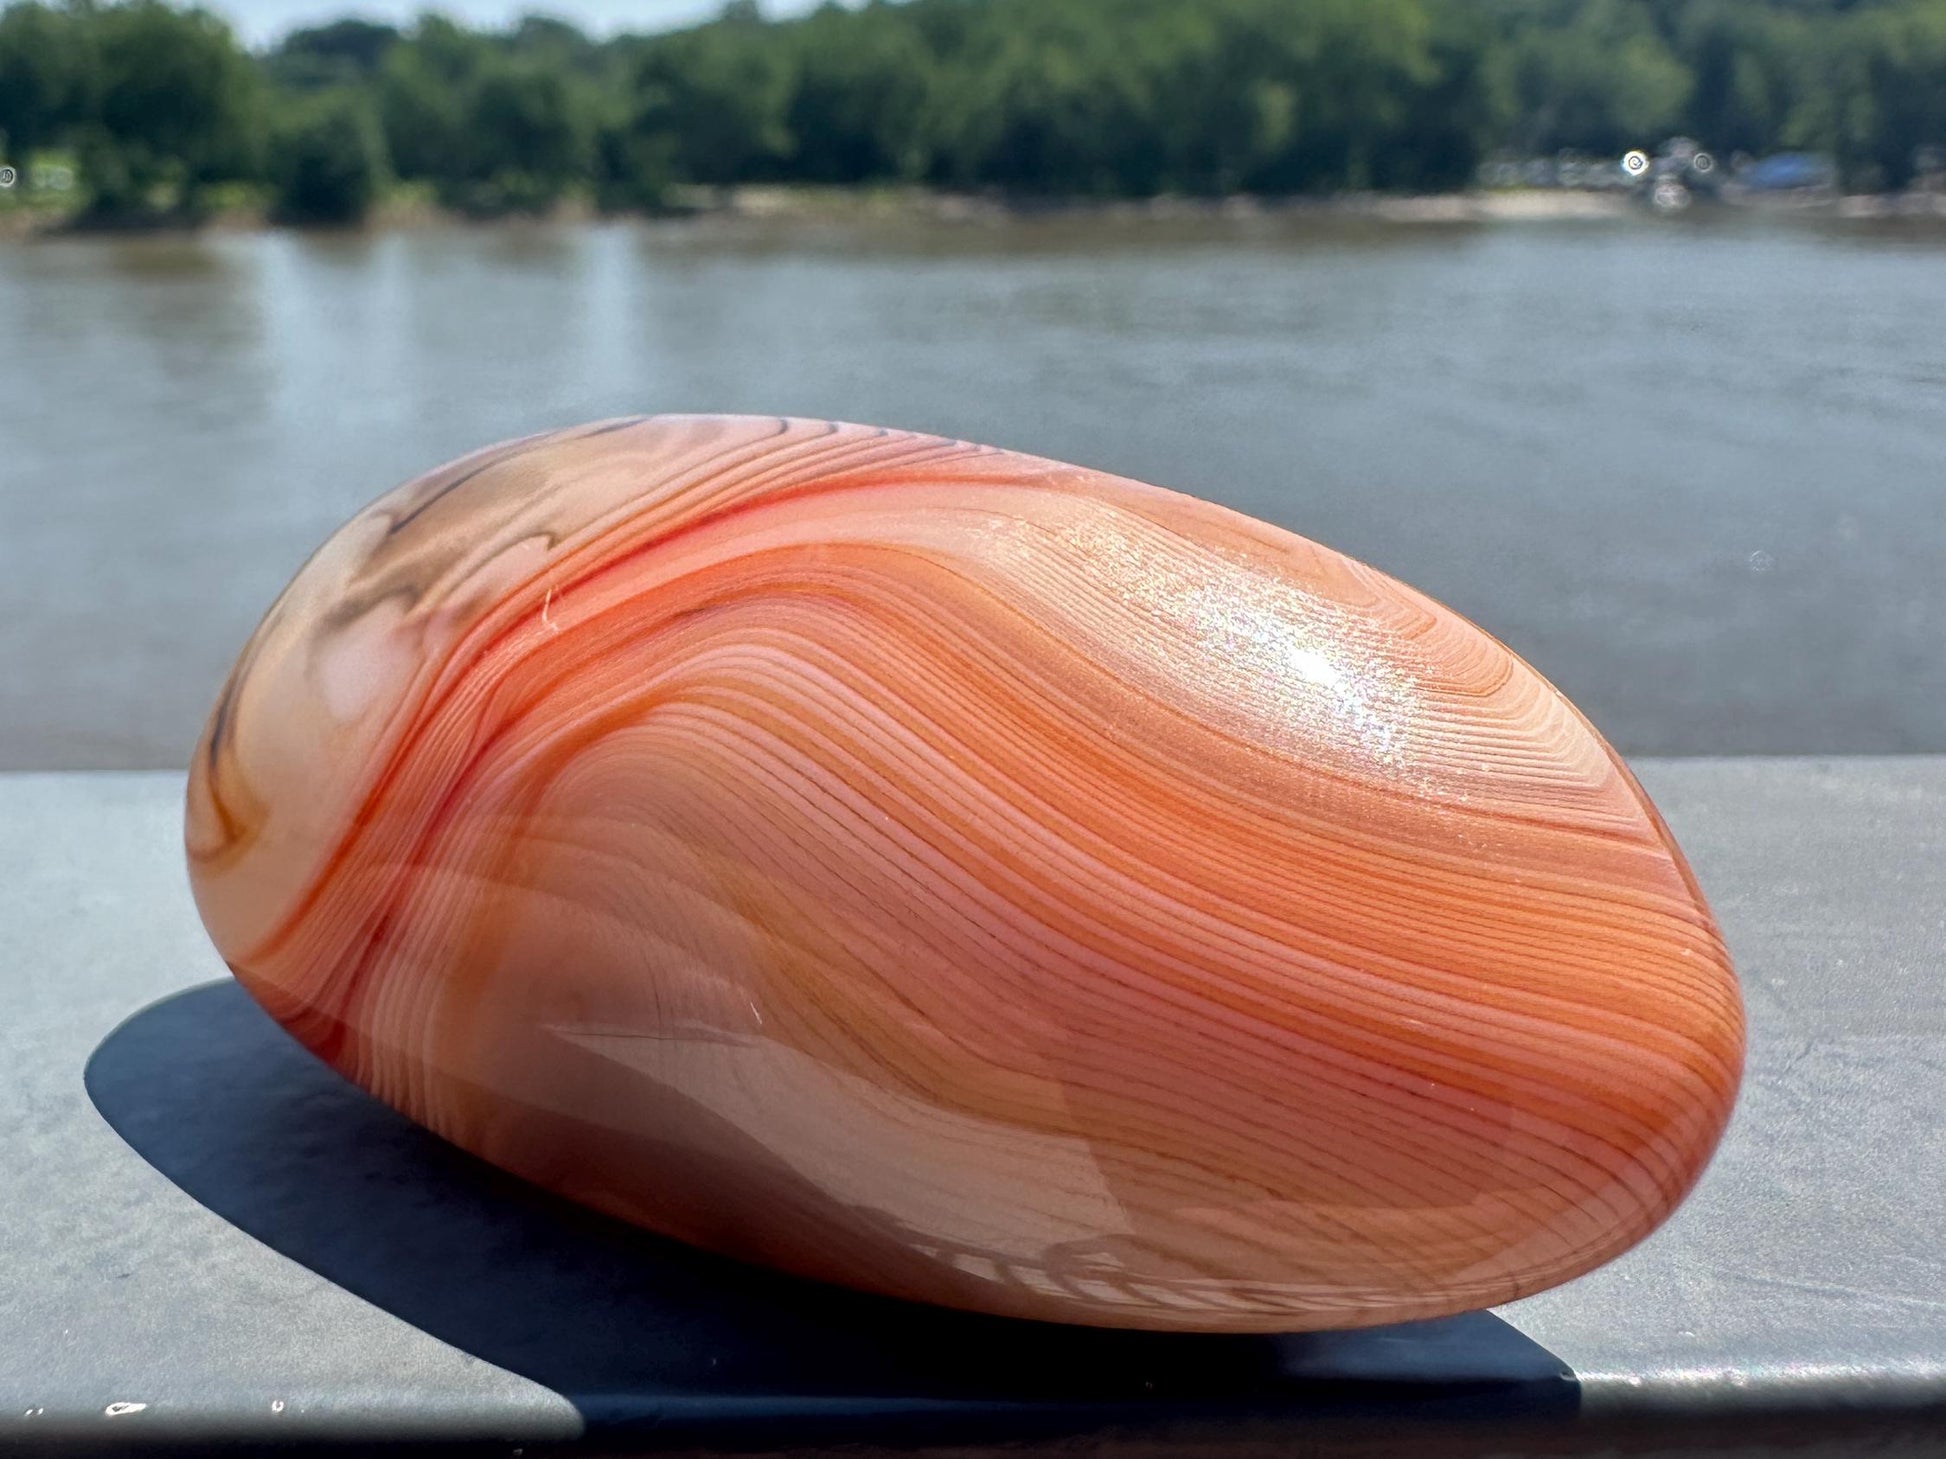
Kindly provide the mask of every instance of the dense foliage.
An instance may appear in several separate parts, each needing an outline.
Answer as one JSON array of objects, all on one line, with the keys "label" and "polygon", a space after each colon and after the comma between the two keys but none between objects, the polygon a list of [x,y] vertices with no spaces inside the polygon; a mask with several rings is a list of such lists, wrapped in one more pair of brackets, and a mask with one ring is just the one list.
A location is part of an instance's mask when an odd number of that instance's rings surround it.
[{"label": "dense foliage", "polygon": [[914,183],[1062,195],[1436,189],[1464,184],[1487,153],[1615,152],[1685,131],[1721,152],[1805,148],[1830,154],[1853,185],[1896,188],[1910,179],[1921,147],[1946,143],[1946,0],[908,0],[767,23],[750,0],[734,0],[717,21],[681,32],[594,41],[562,22],[534,17],[503,33],[476,33],[430,15],[405,32],[355,19],[294,33],[268,54],[248,55],[214,16],[149,0],[19,0],[0,13],[0,135],[10,160],[57,148],[72,152],[98,212],[195,208],[223,180],[270,183],[281,215],[309,220],[356,220],[391,178],[420,182],[448,206],[484,212],[545,209],[572,188],[608,206],[655,206],[676,182]]}]

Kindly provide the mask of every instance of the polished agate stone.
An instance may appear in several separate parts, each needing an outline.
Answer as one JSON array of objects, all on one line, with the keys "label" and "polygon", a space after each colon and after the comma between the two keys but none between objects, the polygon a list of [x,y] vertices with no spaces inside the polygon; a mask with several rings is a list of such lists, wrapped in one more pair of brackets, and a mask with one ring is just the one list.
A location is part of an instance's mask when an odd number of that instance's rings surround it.
[{"label": "polished agate stone", "polygon": [[196,753],[187,796],[187,853],[201,915],[238,979],[296,1038],[352,1080],[457,1145],[566,1196],[695,1245],[812,1278],[989,1313],[1141,1329],[1272,1330],[1368,1325],[1501,1303],[1588,1271],[1650,1233],[1696,1181],[1728,1118],[1741,1069],[1743,1011],[1723,944],[1685,862],[1639,785],[1571,703],[1495,640],[1418,592],[1320,545],[1208,503],[1086,469],[944,439],[803,420],[659,417],[608,422],[489,448],[398,489],[352,519],[304,567],[243,650]]}]

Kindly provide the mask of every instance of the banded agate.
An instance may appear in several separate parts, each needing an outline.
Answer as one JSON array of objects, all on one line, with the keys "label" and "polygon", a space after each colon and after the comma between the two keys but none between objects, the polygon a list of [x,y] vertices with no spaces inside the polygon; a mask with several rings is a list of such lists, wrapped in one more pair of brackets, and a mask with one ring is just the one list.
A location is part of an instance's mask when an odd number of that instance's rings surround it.
[{"label": "banded agate", "polygon": [[943,439],[802,420],[660,417],[614,421],[491,447],[394,491],[351,520],[306,564],[247,645],[211,717],[188,783],[187,846],[197,905],[235,976],[294,1036],[352,1080],[454,1143],[561,1194],[698,1246],[839,1284],[991,1313],[1144,1329],[1267,1330],[1369,1325],[1495,1304],[1574,1277],[1645,1237],[1690,1190],[1726,1123],[1740,1074],[1743,1012],[1725,949],[1681,853],[1626,768],[1563,696],[1490,637],[1422,594],[1319,545],[1205,502],[1080,468]]}]

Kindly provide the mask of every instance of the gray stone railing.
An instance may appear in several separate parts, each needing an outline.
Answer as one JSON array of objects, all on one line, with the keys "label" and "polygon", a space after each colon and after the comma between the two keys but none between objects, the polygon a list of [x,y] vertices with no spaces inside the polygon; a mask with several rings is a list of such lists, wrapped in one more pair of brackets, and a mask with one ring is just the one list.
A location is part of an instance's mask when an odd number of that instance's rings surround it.
[{"label": "gray stone railing", "polygon": [[1666,1228],[1619,1261],[1563,1288],[1491,1313],[1364,1333],[1262,1338],[1164,1337],[1041,1327],[935,1313],[763,1276],[616,1228],[497,1175],[367,1100],[300,1052],[228,981],[190,906],[179,854],[180,777],[158,774],[0,775],[0,1131],[0,1452],[300,1442],[364,1452],[379,1444],[446,1441],[503,1453],[577,1440],[601,1449],[1070,1446],[1287,1453],[1827,1452],[1946,1451],[1946,758],[1643,761],[1637,768],[1688,852],[1724,927],[1744,980],[1752,1036],[1744,1093],[1729,1136],[1697,1192]]}]

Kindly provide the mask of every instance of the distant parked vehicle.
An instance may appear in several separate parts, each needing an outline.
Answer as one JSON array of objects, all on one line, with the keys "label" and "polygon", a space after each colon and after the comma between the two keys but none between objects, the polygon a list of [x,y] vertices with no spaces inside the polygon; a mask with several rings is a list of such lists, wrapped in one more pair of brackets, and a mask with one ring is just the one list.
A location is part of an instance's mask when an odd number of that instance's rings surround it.
[{"label": "distant parked vehicle", "polygon": [[1618,169],[1640,201],[1658,213],[1671,214],[1684,211],[1700,198],[1715,198],[1723,178],[1714,156],[1693,139],[1678,136],[1667,139],[1654,157],[1639,148],[1624,155]]},{"label": "distant parked vehicle", "polygon": [[1769,193],[1789,192],[1812,189],[1825,190],[1835,187],[1837,176],[1835,164],[1829,159],[1813,153],[1793,152],[1776,154],[1751,162],[1736,173],[1734,180],[1739,187],[1750,192]]},{"label": "distant parked vehicle", "polygon": [[1830,158],[1809,152],[1790,152],[1754,159],[1739,157],[1738,164],[1723,189],[1724,201],[1745,206],[1792,210],[1824,207],[1838,199],[1838,168]]}]

